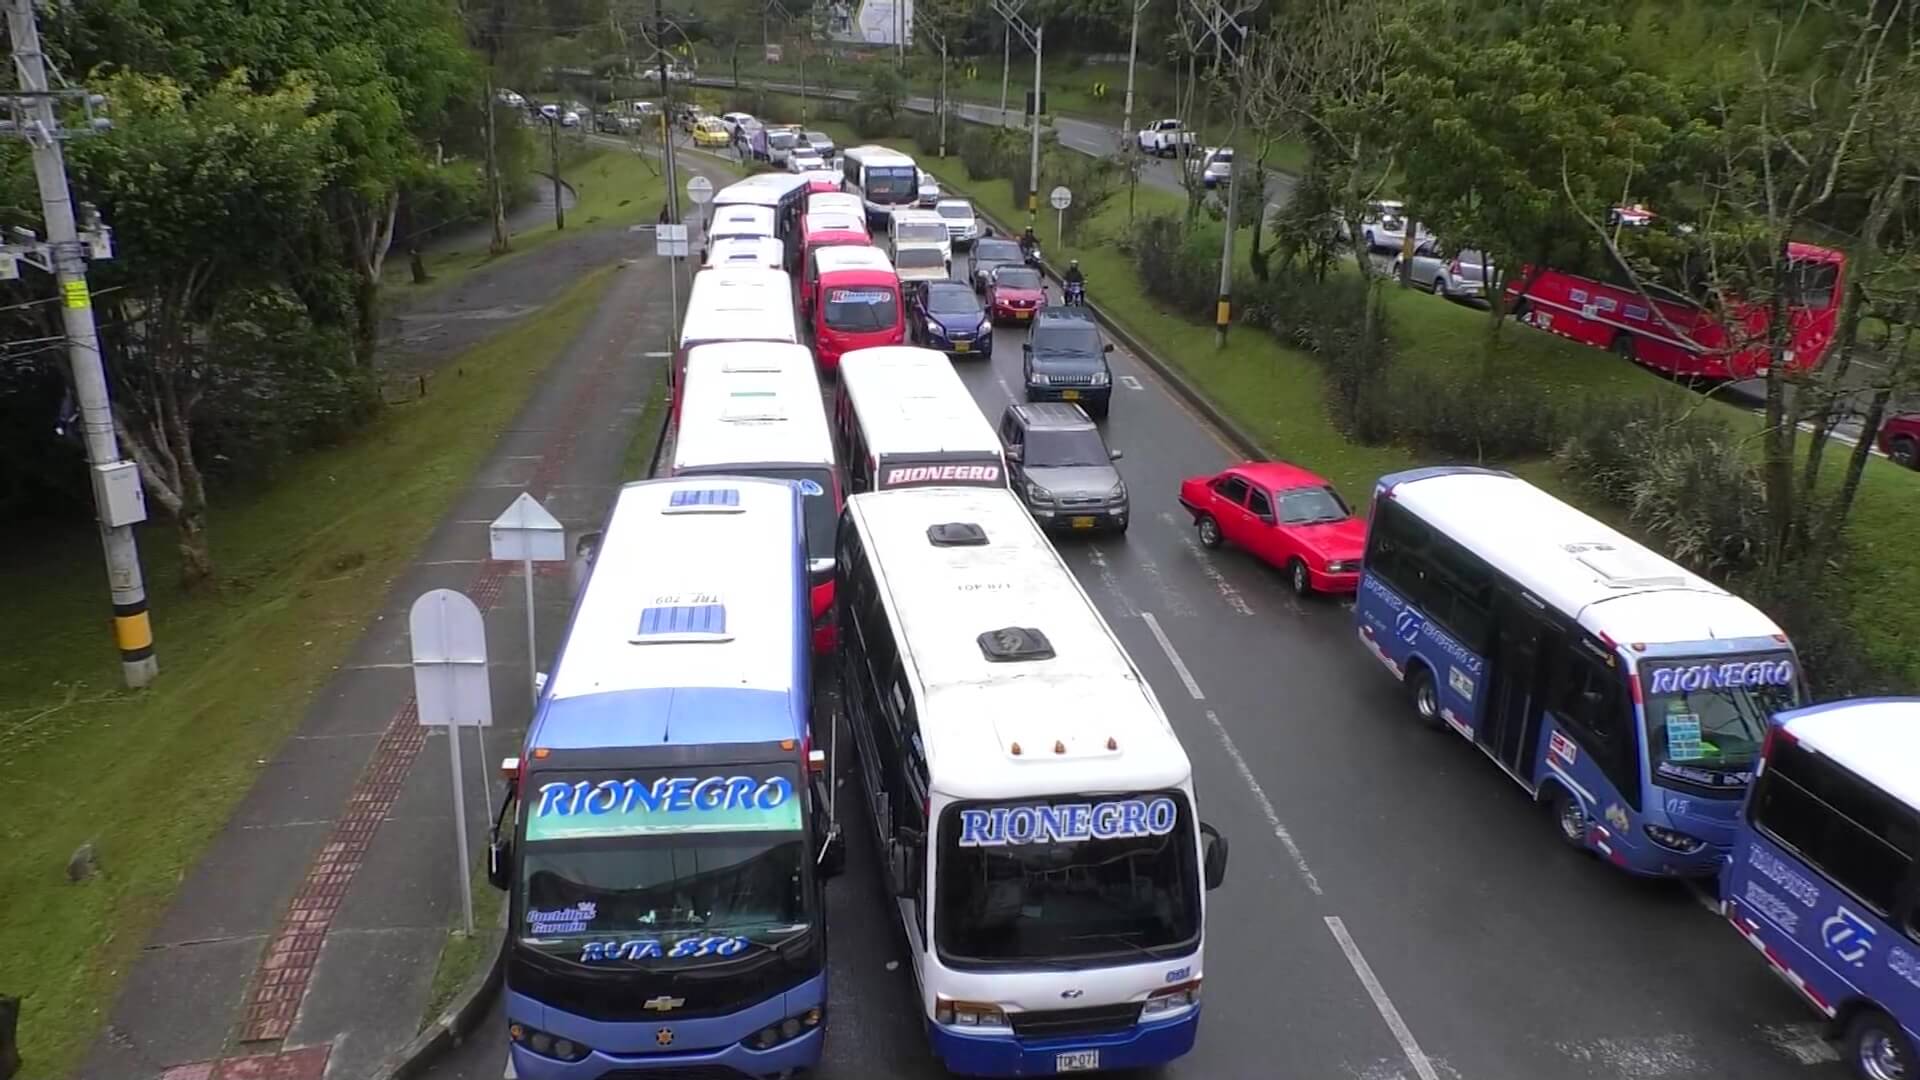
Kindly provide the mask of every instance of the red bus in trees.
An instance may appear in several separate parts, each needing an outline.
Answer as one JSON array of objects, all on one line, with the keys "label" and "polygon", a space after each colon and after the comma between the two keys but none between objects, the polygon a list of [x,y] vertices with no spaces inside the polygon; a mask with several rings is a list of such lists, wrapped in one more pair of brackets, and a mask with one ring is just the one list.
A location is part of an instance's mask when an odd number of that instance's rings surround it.
[{"label": "red bus in trees", "polygon": [[[1630,285],[1582,276],[1567,271],[1526,267],[1506,283],[1508,308],[1524,323],[1605,350],[1672,376],[1720,380],[1740,380],[1765,376],[1769,364],[1765,338],[1769,315],[1764,304],[1735,303],[1731,317],[1739,331],[1730,335],[1728,321],[1720,312],[1671,289],[1648,285],[1653,305]],[[1793,371],[1817,367],[1831,342],[1842,297],[1845,260],[1841,252],[1809,244],[1790,243],[1788,256],[1793,267],[1788,304],[1792,332],[1785,360]]]}]

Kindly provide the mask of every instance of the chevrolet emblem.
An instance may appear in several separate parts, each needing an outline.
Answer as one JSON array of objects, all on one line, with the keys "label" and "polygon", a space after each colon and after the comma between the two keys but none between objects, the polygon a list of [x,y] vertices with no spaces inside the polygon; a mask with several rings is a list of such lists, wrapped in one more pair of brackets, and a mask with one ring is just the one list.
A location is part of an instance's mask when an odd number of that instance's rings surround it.
[{"label": "chevrolet emblem", "polygon": [[643,1002],[643,1008],[656,1011],[665,1012],[675,1009],[685,1004],[685,999],[669,996],[660,996]]},{"label": "chevrolet emblem", "polygon": [[663,1027],[657,1030],[655,1036],[657,1044],[662,1047],[669,1046],[673,1043],[674,1035],[672,1029]]}]

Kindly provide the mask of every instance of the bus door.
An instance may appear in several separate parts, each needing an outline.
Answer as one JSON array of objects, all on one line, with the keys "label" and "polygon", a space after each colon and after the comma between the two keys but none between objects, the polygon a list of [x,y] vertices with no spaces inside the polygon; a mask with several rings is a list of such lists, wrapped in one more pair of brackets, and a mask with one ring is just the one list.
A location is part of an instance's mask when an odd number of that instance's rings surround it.
[{"label": "bus door", "polygon": [[1565,648],[1560,630],[1525,593],[1503,586],[1496,591],[1488,707],[1475,734],[1479,745],[1531,787],[1533,754],[1548,693],[1554,658]]}]

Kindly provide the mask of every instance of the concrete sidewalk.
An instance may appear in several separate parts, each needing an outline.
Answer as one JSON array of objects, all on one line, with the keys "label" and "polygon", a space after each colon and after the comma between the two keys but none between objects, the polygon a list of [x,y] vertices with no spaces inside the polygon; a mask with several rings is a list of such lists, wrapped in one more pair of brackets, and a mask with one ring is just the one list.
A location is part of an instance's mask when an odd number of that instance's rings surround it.
[{"label": "concrete sidewalk", "polygon": [[[445,735],[417,725],[405,619],[412,601],[424,590],[446,586],[466,592],[486,614],[496,726],[486,733],[486,768],[517,749],[530,709],[520,566],[489,561],[487,525],[523,490],[539,498],[573,535],[597,527],[621,477],[621,462],[661,359],[669,322],[665,269],[633,238],[635,261],[615,274],[604,301],[575,340],[565,344],[533,394],[406,573],[394,582],[380,612],[192,871],[125,982],[110,1019],[79,1074],[89,1080],[190,1080],[363,1078],[419,1031],[438,957],[459,911]],[[535,612],[542,653],[550,657],[571,604],[564,566],[560,573],[535,575]],[[468,826],[477,868],[492,808],[483,806],[471,735],[466,740]]]}]

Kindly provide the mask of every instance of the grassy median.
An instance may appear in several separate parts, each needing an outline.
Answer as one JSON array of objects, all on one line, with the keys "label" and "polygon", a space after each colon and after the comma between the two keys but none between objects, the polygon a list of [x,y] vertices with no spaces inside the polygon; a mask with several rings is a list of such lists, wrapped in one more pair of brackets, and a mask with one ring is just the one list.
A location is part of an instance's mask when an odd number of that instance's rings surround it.
[{"label": "grassy median", "polygon": [[[451,362],[462,374],[437,380],[430,397],[391,409],[344,446],[303,456],[282,471],[264,494],[224,500],[214,510],[212,541],[220,572],[217,584],[183,594],[168,529],[153,524],[141,529],[162,676],[148,692],[122,692],[107,627],[107,599],[94,535],[77,530],[33,544],[9,542],[0,587],[11,602],[0,610],[0,761],[0,804],[14,809],[0,826],[6,849],[0,875],[0,992],[25,996],[20,1038],[28,1078],[59,1077],[85,1053],[128,969],[189,869],[366,626],[393,580],[412,559],[564,343],[579,332],[611,280],[611,267],[585,276],[550,305]],[[97,851],[101,874],[81,885],[67,882],[67,859],[84,843]]]}]

